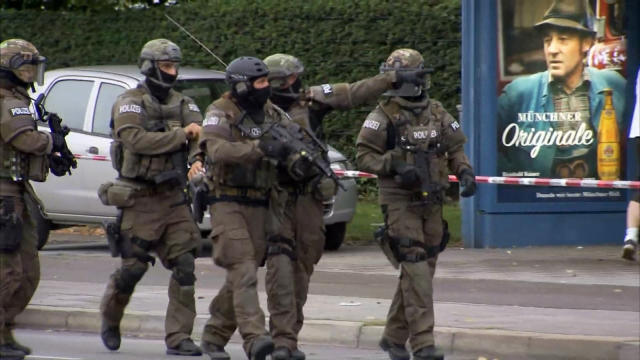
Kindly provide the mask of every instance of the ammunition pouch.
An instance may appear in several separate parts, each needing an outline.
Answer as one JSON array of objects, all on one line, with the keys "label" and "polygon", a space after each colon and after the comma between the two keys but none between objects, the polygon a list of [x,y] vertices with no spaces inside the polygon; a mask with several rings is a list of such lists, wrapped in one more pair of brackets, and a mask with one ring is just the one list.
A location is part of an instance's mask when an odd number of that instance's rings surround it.
[{"label": "ammunition pouch", "polygon": [[43,155],[37,156],[33,155],[29,156],[29,160],[27,178],[30,180],[38,182],[44,182],[46,179],[49,172],[49,163],[47,155]]},{"label": "ammunition pouch", "polygon": [[135,198],[139,189],[138,189],[123,182],[116,180],[116,183],[112,182],[107,182],[101,185],[98,190],[98,195],[102,203],[107,206],[115,206],[119,208],[125,208],[133,206],[135,203]]},{"label": "ammunition pouch", "polygon": [[19,250],[22,238],[22,220],[15,210],[15,200],[10,197],[0,198],[0,253],[12,253]]},{"label": "ammunition pouch", "polygon": [[123,159],[123,146],[121,142],[115,140],[110,143],[110,154],[113,168],[119,173],[122,171]]}]

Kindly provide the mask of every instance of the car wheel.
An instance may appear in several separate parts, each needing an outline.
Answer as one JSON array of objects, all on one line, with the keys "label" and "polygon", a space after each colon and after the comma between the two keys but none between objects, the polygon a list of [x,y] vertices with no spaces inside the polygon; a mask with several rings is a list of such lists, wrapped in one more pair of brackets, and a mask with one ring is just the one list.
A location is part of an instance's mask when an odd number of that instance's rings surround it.
[{"label": "car wheel", "polygon": [[45,246],[48,240],[51,226],[50,221],[44,217],[42,210],[34,200],[27,196],[25,202],[36,228],[37,242],[37,249],[40,250]]},{"label": "car wheel", "polygon": [[338,250],[344,240],[346,232],[347,222],[341,222],[328,225],[326,225],[325,238],[325,250],[333,251]]}]

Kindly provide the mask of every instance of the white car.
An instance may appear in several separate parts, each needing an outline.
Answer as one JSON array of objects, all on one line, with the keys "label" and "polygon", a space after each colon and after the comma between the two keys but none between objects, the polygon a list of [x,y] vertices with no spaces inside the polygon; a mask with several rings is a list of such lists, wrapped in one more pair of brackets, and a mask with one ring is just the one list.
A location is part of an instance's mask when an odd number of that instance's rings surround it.
[{"label": "white car", "polygon": [[[136,66],[130,65],[115,66],[95,66],[58,69],[46,72],[44,85],[37,88],[34,97],[44,93],[44,105],[47,111],[57,113],[71,130],[66,139],[69,149],[76,155],[78,166],[70,176],[57,177],[50,174],[45,183],[31,182],[44,207],[36,219],[40,247],[44,246],[48,238],[49,230],[57,225],[96,224],[115,219],[116,207],[104,206],[97,197],[98,185],[114,178],[118,175],[112,166],[109,151],[111,141],[110,132],[111,108],[118,95],[128,89],[136,87],[143,77]],[[340,190],[333,201],[325,203],[325,222],[327,229],[326,249],[337,249],[343,241],[347,224],[354,216],[357,197],[356,183],[353,179],[343,178],[341,182],[347,190]],[[179,73],[176,89],[194,100],[202,111],[214,100],[227,90],[223,72],[201,69],[182,67]],[[343,155],[331,147],[329,155],[332,168],[345,170],[349,165]],[[199,228],[205,233],[210,230],[209,214],[207,212]],[[48,130],[47,124],[40,124],[40,130]]]}]

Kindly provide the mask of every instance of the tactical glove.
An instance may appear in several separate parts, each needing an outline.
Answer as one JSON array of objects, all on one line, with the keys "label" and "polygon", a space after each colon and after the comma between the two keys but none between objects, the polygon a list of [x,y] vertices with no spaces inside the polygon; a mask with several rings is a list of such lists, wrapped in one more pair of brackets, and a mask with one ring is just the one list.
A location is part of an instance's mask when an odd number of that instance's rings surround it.
[{"label": "tactical glove", "polygon": [[396,80],[393,85],[397,89],[401,87],[405,83],[410,83],[415,85],[421,87],[425,85],[425,76],[429,71],[426,69],[420,69],[422,70],[400,71],[396,71]]},{"label": "tactical glove", "polygon": [[55,133],[51,133],[52,142],[53,144],[52,148],[52,152],[60,152],[64,150],[65,144],[65,139],[63,135]]},{"label": "tactical glove", "polygon": [[399,186],[406,189],[411,189],[419,185],[421,181],[419,171],[415,166],[407,164],[404,162],[393,162],[392,167],[397,174],[394,179]]},{"label": "tactical glove", "polygon": [[468,168],[464,168],[458,176],[459,181],[460,185],[460,196],[465,197],[469,197],[474,195],[476,191],[476,187],[475,176],[472,170]]},{"label": "tactical glove", "polygon": [[268,157],[276,159],[281,161],[287,158],[287,150],[284,144],[281,142],[269,137],[262,137],[258,144],[259,149]]}]

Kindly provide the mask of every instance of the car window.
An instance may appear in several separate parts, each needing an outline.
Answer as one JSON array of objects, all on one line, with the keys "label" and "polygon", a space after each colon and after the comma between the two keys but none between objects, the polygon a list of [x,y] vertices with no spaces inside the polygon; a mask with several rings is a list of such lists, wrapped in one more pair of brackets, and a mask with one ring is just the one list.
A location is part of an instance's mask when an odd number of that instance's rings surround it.
[{"label": "car window", "polygon": [[118,85],[107,83],[102,83],[98,95],[93,119],[92,132],[104,135],[110,135],[110,130],[111,110],[113,105],[116,100],[117,96],[127,90],[123,87]]},{"label": "car window", "polygon": [[64,124],[72,129],[79,130],[83,130],[83,128],[88,102],[94,82],[85,80],[64,80],[54,83],[45,100],[45,106],[47,111],[57,113],[62,119]]},{"label": "car window", "polygon": [[221,96],[228,88],[223,79],[197,79],[193,80],[180,80],[175,84],[175,89],[183,94],[193,99],[200,109],[204,117],[204,112],[208,106],[210,104]]}]

